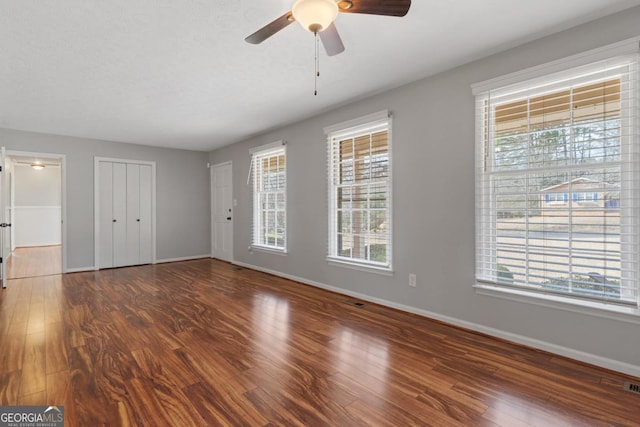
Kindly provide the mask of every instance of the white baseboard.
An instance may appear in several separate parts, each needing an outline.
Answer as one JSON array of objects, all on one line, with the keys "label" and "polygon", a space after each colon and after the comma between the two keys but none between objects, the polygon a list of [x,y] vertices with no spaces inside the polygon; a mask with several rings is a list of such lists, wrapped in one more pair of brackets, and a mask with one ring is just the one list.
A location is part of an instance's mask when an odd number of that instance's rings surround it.
[{"label": "white baseboard", "polygon": [[211,258],[211,254],[207,254],[203,255],[191,256],[185,257],[171,258],[156,260],[155,263],[166,263],[183,261],[196,260],[196,259]]},{"label": "white baseboard", "polygon": [[68,268],[66,269],[66,273],[72,273],[83,272],[94,271],[97,269],[93,266],[89,267],[84,267],[72,268]]},{"label": "white baseboard", "polygon": [[489,327],[448,316],[366,295],[321,283],[242,262],[234,261],[232,264],[267,273],[305,284],[374,303],[439,321],[470,330],[506,340],[590,364],[640,378],[640,366],[630,364],[539,340],[525,336]]},{"label": "white baseboard", "polygon": [[54,246],[59,246],[61,245],[61,241],[55,241],[51,242],[44,242],[32,243],[22,244],[16,245],[16,248],[31,248],[35,247]]},{"label": "white baseboard", "polygon": [[[167,263],[193,260],[206,258],[210,258],[209,254],[205,255],[201,255],[184,257],[174,258],[170,258],[157,260],[151,264]],[[89,267],[73,269],[67,269],[68,273],[74,272],[91,271],[97,271],[101,268],[95,267]],[[131,267],[142,266],[140,265],[133,265],[129,266],[121,266],[124,267]]]}]

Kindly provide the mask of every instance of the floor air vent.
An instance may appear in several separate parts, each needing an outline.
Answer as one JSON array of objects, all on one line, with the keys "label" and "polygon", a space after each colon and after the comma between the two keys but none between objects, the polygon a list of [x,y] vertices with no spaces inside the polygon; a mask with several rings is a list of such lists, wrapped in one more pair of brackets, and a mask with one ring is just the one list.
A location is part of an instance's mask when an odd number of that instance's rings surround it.
[{"label": "floor air vent", "polygon": [[344,303],[357,307],[363,307],[366,305],[362,302],[356,301],[350,301],[348,300]]},{"label": "floor air vent", "polygon": [[640,384],[633,383],[629,382],[625,382],[624,386],[624,390],[632,392],[638,394],[640,394]]}]

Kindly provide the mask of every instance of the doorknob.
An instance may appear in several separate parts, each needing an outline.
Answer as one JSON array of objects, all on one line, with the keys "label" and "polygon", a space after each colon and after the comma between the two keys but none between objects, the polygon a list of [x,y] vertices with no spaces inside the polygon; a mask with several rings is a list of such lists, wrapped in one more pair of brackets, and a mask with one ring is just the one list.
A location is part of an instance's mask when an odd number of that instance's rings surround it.
[{"label": "doorknob", "polygon": [[232,218],[230,216],[225,219],[230,220],[232,219]]}]

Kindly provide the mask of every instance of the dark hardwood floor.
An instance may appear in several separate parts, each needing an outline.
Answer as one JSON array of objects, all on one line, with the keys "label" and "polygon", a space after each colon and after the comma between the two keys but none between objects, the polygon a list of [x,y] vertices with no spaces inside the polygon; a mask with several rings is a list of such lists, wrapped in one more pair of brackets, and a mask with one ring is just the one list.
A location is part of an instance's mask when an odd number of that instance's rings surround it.
[{"label": "dark hardwood floor", "polygon": [[0,295],[0,404],[65,405],[66,426],[136,425],[143,426],[273,426],[277,425],[310,426],[428,426],[523,426],[640,425],[640,396],[621,390],[628,377],[368,303],[362,309],[346,304],[347,297],[209,259],[176,263],[12,280]]}]

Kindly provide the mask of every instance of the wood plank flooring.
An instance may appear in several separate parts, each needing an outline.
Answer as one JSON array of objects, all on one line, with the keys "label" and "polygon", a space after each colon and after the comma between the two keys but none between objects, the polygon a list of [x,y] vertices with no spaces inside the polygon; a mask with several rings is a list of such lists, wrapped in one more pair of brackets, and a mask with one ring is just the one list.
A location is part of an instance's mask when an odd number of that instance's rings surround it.
[{"label": "wood plank flooring", "polygon": [[12,280],[0,295],[0,404],[65,405],[66,426],[412,426],[525,426],[640,425],[640,396],[620,390],[628,377],[494,339],[369,303],[360,308],[344,303],[349,298],[215,260],[194,261]]},{"label": "wood plank flooring", "polygon": [[33,277],[57,274],[62,273],[61,250],[61,245],[54,245],[52,246],[28,247],[15,249],[7,264],[7,278],[11,279]]}]

